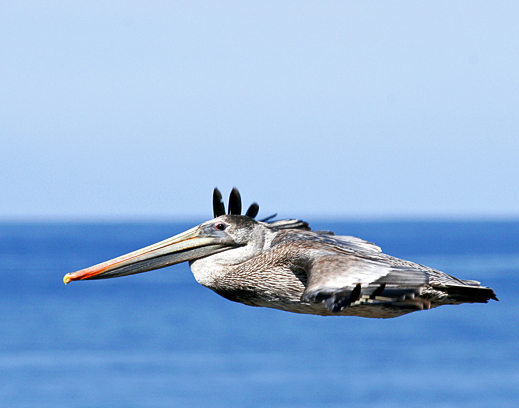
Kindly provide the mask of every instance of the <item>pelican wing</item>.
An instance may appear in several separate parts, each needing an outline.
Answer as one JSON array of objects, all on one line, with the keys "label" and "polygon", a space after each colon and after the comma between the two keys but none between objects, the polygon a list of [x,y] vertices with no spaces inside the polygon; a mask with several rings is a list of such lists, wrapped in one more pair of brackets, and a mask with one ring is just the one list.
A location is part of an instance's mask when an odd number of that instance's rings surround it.
[{"label": "pelican wing", "polygon": [[354,306],[363,304],[378,305],[419,309],[427,307],[422,300],[415,298],[429,282],[428,268],[406,261],[401,261],[380,253],[380,247],[356,237],[331,235],[326,233],[288,229],[280,231],[272,243],[272,248],[281,253],[292,254],[294,267],[303,269],[306,274],[306,284],[301,301],[313,303],[324,303],[331,312],[339,312],[349,306]]},{"label": "pelican wing", "polygon": [[363,304],[374,305],[382,305],[415,309],[420,309],[424,308],[424,302],[415,300],[415,296],[420,294],[422,287],[429,282],[428,274],[422,270],[405,265],[392,265],[386,260],[371,256],[367,253],[363,254],[347,253],[340,250],[334,253],[318,256],[310,263],[311,267],[307,271],[307,285],[302,297],[303,301],[318,303],[323,302],[330,311],[339,312],[345,308]]}]

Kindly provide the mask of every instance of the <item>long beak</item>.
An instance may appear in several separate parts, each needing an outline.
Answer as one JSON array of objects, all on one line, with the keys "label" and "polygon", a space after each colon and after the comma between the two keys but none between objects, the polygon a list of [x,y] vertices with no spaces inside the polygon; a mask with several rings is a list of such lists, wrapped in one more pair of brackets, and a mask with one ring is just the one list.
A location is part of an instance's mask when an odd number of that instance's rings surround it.
[{"label": "long beak", "polygon": [[76,272],[66,274],[63,279],[65,284],[75,280],[98,279],[110,278],[139,273],[161,268],[179,263],[204,257],[224,250],[229,248],[229,243],[217,237],[204,236],[203,230],[198,226],[168,239],[113,259]]}]

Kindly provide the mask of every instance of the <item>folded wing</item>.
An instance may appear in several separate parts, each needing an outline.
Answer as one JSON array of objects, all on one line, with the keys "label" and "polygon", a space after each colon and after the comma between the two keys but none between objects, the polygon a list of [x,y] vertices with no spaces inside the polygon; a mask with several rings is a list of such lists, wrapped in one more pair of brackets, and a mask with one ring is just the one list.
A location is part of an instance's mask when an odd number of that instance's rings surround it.
[{"label": "folded wing", "polygon": [[337,253],[320,256],[313,260],[307,274],[308,278],[307,285],[302,297],[303,301],[318,303],[322,301],[331,312],[339,312],[348,307],[361,304],[374,305],[384,305],[416,309],[428,308],[428,303],[417,299],[422,289],[429,281],[428,275],[425,271],[407,266],[392,266],[388,261],[355,254],[349,254]]}]

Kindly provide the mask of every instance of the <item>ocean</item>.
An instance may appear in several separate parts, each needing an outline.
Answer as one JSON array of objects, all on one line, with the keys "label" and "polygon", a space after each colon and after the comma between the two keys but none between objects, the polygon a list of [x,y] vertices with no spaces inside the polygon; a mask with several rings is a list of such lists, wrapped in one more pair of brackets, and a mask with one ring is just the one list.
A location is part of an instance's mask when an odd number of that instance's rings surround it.
[{"label": "ocean", "polygon": [[299,315],[270,309],[250,307],[228,301],[196,283],[186,264],[123,278],[62,284],[63,275],[158,241],[193,227],[194,223],[0,223],[0,407],[73,407],[324,407],[517,407],[519,403],[519,302],[514,301],[519,283],[519,221],[433,221],[351,222],[333,221],[314,223],[312,227],[364,238],[381,246],[386,253],[433,267],[460,278],[478,280],[494,289],[500,302],[442,307],[387,320]]}]

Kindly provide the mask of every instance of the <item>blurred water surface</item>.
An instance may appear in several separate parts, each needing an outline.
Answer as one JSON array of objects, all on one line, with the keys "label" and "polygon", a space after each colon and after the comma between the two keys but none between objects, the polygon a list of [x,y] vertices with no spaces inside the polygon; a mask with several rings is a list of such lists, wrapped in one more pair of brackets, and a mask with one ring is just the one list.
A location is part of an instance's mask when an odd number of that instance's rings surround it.
[{"label": "blurred water surface", "polygon": [[224,299],[196,283],[186,264],[120,279],[73,283],[66,286],[61,282],[64,274],[122,254],[181,232],[196,223],[105,223],[93,224],[5,223],[0,225],[0,405],[7,407],[157,407],[172,406],[195,407],[342,407],[346,406],[393,407],[435,406],[440,407],[516,407],[519,403],[519,306],[514,292],[519,285],[519,222],[455,222],[331,222],[314,223],[313,227],[361,237],[381,245],[385,253],[419,262],[465,279],[476,279],[493,288],[501,301],[475,305],[447,306],[388,320],[308,316],[240,305]]}]

